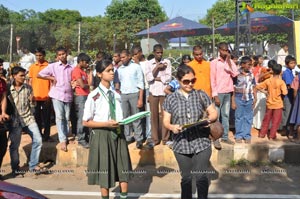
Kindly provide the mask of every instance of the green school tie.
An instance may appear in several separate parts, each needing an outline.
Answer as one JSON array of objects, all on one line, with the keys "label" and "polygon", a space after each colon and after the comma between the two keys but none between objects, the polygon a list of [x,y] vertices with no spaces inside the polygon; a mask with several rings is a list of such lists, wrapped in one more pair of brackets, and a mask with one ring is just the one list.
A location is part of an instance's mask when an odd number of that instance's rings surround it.
[{"label": "green school tie", "polygon": [[114,95],[112,91],[110,90],[109,89],[108,94],[109,104],[110,116],[112,120],[116,120],[115,105]]},{"label": "green school tie", "polygon": [[[114,94],[110,89],[108,92],[109,105],[110,115],[110,116],[112,120],[116,120],[116,108]],[[119,130],[120,129],[115,129],[117,130],[113,130],[112,129],[111,134],[112,139],[116,140],[118,138]]]}]

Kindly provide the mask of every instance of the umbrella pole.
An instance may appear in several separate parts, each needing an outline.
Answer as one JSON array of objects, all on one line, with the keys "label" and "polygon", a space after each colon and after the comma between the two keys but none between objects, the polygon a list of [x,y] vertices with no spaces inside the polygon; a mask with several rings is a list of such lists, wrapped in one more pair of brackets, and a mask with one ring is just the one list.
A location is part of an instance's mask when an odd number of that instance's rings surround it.
[{"label": "umbrella pole", "polygon": [[181,37],[179,37],[179,48],[181,51]]},{"label": "umbrella pole", "polygon": [[149,19],[147,19],[147,43],[148,53],[150,53],[150,40],[149,27]]}]

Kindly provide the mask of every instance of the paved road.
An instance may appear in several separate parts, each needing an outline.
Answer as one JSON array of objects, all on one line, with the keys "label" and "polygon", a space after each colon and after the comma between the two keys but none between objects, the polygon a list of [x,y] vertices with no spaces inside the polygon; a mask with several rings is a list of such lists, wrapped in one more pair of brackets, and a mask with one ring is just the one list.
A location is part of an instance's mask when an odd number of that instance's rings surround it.
[{"label": "paved road", "polygon": [[[209,198],[225,198],[236,199],[240,198],[255,199],[259,198],[264,199],[270,198],[274,199],[279,198],[291,199],[295,198],[300,199],[300,166],[294,165],[295,166],[282,164],[277,166],[262,166],[256,167],[252,166],[234,167],[226,167],[214,169],[212,168],[208,171],[211,181],[209,193]],[[37,178],[26,174],[24,178],[14,178],[6,179],[6,181],[28,187],[42,193],[51,199],[74,199],[99,198],[99,187],[87,185],[85,173],[85,168],[81,167],[73,168],[60,168],[54,165],[50,169],[51,173],[40,175]],[[180,198],[180,176],[178,172],[167,168],[155,168],[148,166],[146,167],[136,168],[132,179],[129,184],[129,194],[130,198],[146,198],[150,199],[161,198],[167,199],[172,198]],[[114,196],[118,191],[118,187],[111,188],[111,198],[119,198]],[[4,175],[9,172],[9,168],[3,167],[1,173]],[[9,177],[7,174],[5,177]]]}]

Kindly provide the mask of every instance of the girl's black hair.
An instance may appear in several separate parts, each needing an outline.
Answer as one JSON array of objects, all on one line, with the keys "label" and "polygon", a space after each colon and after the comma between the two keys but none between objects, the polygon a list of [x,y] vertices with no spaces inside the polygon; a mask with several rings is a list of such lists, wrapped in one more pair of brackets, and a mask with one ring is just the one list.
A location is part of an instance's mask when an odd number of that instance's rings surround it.
[{"label": "girl's black hair", "polygon": [[102,73],[106,68],[112,64],[112,61],[108,59],[103,59],[105,60],[98,61],[96,64],[96,72],[98,73]]},{"label": "girl's black hair", "polygon": [[193,69],[189,66],[185,64],[180,65],[177,69],[177,71],[176,78],[180,81],[183,77],[184,76],[187,74],[192,73],[195,75],[195,73]]}]

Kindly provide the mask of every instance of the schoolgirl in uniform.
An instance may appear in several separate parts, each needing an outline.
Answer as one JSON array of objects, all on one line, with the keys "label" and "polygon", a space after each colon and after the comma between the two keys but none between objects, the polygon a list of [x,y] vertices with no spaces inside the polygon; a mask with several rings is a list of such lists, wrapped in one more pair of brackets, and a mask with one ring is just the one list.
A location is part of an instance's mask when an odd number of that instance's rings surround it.
[{"label": "schoolgirl in uniform", "polygon": [[87,127],[92,128],[92,132],[90,140],[90,144],[87,173],[89,185],[100,185],[102,198],[107,199],[109,198],[109,188],[114,187],[116,182],[119,182],[121,191],[120,198],[127,198],[128,186],[128,182],[131,170],[132,170],[130,158],[125,137],[117,121],[123,119],[121,104],[121,99],[118,93],[111,89],[110,83],[114,78],[114,69],[111,60],[104,60],[97,63],[96,68],[97,75],[101,80],[99,86],[90,93],[85,104],[83,119],[83,125]]}]

